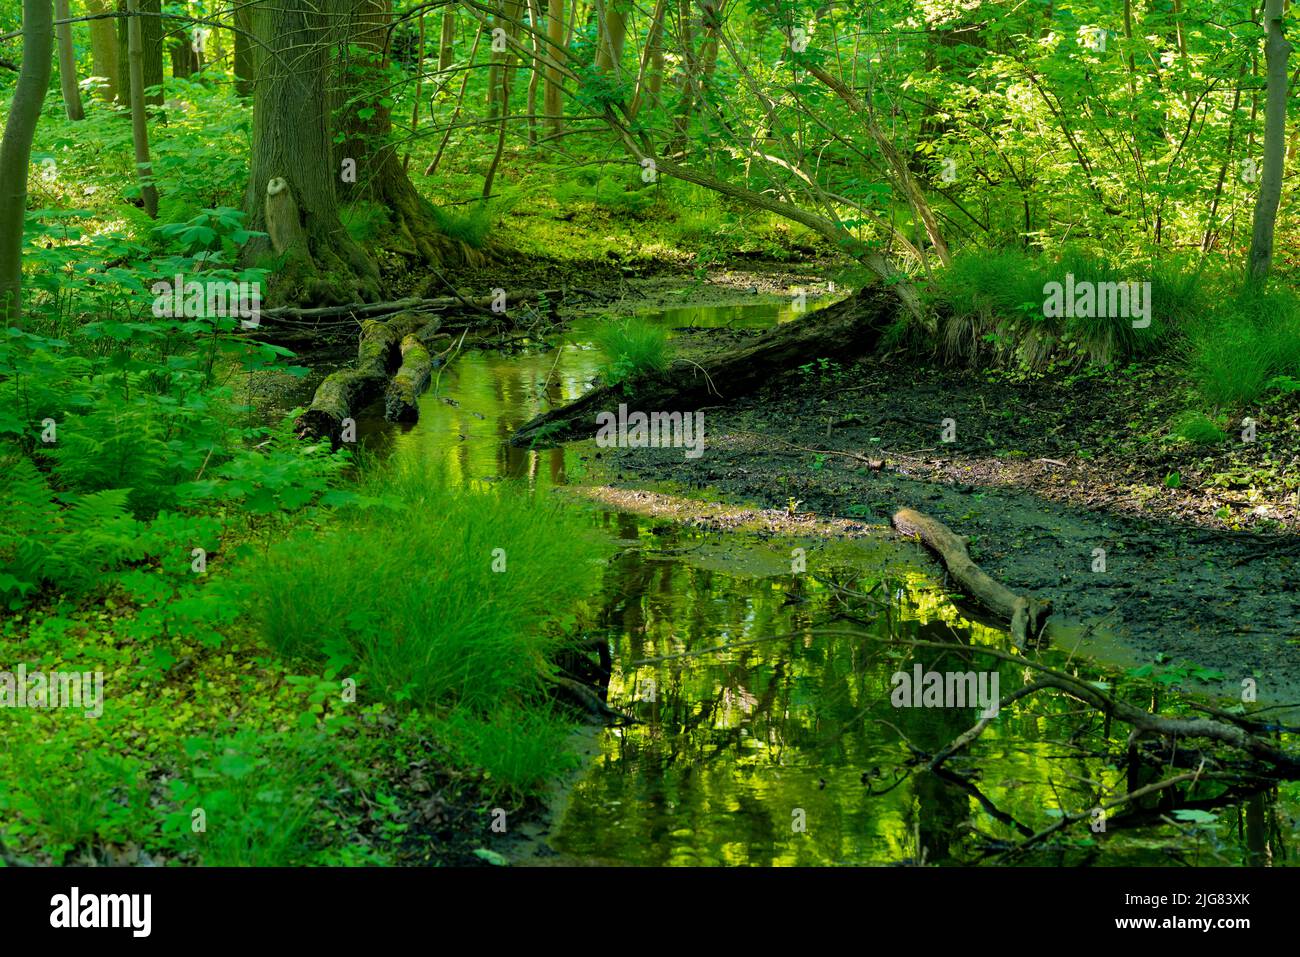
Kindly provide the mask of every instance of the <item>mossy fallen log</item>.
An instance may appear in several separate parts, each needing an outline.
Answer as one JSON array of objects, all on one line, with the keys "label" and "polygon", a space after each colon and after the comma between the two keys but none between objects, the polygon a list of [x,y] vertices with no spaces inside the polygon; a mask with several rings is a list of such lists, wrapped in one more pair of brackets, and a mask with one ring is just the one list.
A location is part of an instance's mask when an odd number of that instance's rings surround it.
[{"label": "mossy fallen log", "polygon": [[402,357],[400,345],[407,336],[414,336],[418,339],[435,335],[438,328],[438,320],[408,312],[383,320],[368,320],[363,323],[359,341],[357,361],[352,367],[331,372],[318,386],[311,405],[299,421],[299,433],[305,436],[328,437],[336,447],[343,440],[346,420],[355,420],[357,413],[382,395],[389,377],[401,365]]},{"label": "mossy fallen log", "polygon": [[522,425],[510,439],[513,445],[546,447],[573,439],[591,437],[596,431],[596,415],[625,403],[628,408],[646,411],[689,411],[692,406],[707,403],[713,406],[755,390],[779,373],[824,356],[848,357],[870,353],[900,309],[898,298],[878,283],[827,307],[763,333],[750,342],[700,362],[677,360],[662,374],[646,374],[613,386],[599,386],[575,401],[542,414]]},{"label": "mossy fallen log", "polygon": [[893,527],[902,535],[917,538],[939,556],[951,577],[957,581],[966,597],[1007,623],[1017,645],[1023,647],[1039,640],[1052,610],[1052,602],[1023,595],[1018,595],[980,569],[970,557],[965,539],[957,535],[940,522],[912,509],[901,509],[892,518]]},{"label": "mossy fallen log", "polygon": [[385,391],[385,417],[388,421],[401,422],[413,422],[418,420],[418,399],[429,383],[433,367],[432,355],[416,335],[408,335],[402,341],[400,347],[401,365],[398,371],[389,382]]}]

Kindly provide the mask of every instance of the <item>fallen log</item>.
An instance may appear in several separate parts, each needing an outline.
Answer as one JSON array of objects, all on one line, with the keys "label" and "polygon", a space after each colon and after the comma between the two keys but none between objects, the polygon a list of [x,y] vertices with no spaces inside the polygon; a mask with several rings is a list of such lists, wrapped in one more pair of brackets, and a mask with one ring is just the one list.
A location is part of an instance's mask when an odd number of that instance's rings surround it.
[{"label": "fallen log", "polygon": [[641,411],[687,411],[693,405],[708,400],[713,404],[735,398],[758,388],[780,372],[821,357],[862,355],[871,351],[899,309],[899,300],[880,284],[872,285],[845,299],[757,336],[753,341],[699,363],[687,360],[675,360],[663,374],[648,373],[612,386],[598,386],[570,404],[553,409],[523,424],[511,438],[512,445],[548,447],[571,439],[591,437],[596,432],[596,414],[616,410],[620,403]]},{"label": "fallen log", "polygon": [[387,320],[367,320],[363,324],[358,346],[358,358],[353,367],[332,372],[318,386],[311,405],[298,423],[299,435],[314,437],[328,437],[336,447],[343,439],[344,421],[355,418],[358,411],[379,397],[388,379],[401,363],[400,343],[408,336],[430,337],[437,332],[438,322],[412,312],[406,312]]},{"label": "fallen log", "polygon": [[408,335],[400,342],[401,366],[388,384],[385,394],[385,419],[395,422],[415,422],[418,418],[418,399],[429,383],[433,367],[433,360],[428,350],[416,335]]},{"label": "fallen log", "polygon": [[1052,610],[1052,602],[1016,594],[986,574],[969,556],[966,540],[954,533],[940,522],[911,509],[902,509],[892,517],[893,528],[903,535],[917,538],[939,556],[948,572],[961,586],[964,594],[976,603],[1009,624],[1011,633],[1017,645],[1023,647],[1039,640]]}]

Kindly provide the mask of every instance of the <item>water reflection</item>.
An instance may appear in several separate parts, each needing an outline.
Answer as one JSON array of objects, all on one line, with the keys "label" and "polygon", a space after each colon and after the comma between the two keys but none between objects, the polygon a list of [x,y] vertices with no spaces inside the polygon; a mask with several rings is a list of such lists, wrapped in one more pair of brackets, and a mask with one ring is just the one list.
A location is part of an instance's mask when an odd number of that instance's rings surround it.
[{"label": "water reflection", "polygon": [[[1023,669],[982,652],[981,646],[1008,649],[1006,634],[962,619],[922,575],[879,544],[804,545],[823,578],[853,579],[861,588],[885,578],[877,592],[901,597],[893,609],[851,626],[869,634],[945,642],[952,649],[918,649],[818,630],[845,626],[846,609],[832,586],[804,576],[729,574],[716,568],[707,545],[712,537],[647,526],[628,515],[611,520],[620,537],[639,546],[625,550],[608,570],[596,628],[612,649],[611,703],[638,716],[640,723],[605,731],[598,758],[574,790],[552,846],[572,858],[652,865],[975,864],[993,860],[1052,821],[1054,812],[1087,810],[1104,787],[1109,796],[1124,793],[1124,775],[1096,753],[1122,754],[1127,728],[1116,727],[1111,738],[1100,715],[1076,709],[1067,699],[1044,699],[1003,712],[980,740],[977,760],[956,760],[942,773],[931,773],[914,759],[938,751],[977,722],[976,708],[894,708],[891,676],[898,671],[997,671],[1003,693],[1023,683]],[[1011,859],[1020,864],[1278,863],[1297,808],[1292,788],[1278,809],[1274,797],[1254,797],[1219,808],[1201,824],[1163,823],[1160,817],[1211,791],[1156,797],[1156,811],[1094,835],[1086,825]],[[766,548],[774,561],[788,560],[789,544],[750,547],[731,542],[728,549]],[[1073,666],[1082,677],[1115,680],[1114,674]]]},{"label": "water reflection", "polygon": [[[984,732],[974,753],[932,774],[916,758],[940,749],[976,723],[975,708],[895,708],[890,702],[891,676],[898,671],[997,671],[1003,693],[1025,682],[1023,667],[993,659],[981,647],[1008,648],[1006,634],[962,617],[898,543],[763,543],[659,527],[629,514],[597,510],[595,518],[626,546],[600,582],[592,637],[605,641],[613,663],[608,689],[610,703],[639,717],[639,723],[601,731],[599,756],[575,787],[551,845],[569,858],[639,864],[971,864],[1002,860],[1038,864],[1288,864],[1288,840],[1298,813],[1295,785],[1262,795],[1237,795],[1205,783],[1154,794],[1098,834],[1078,825],[1026,852],[1006,857],[1012,847],[1060,819],[1156,779],[1148,765],[1122,762],[1127,729],[1058,695],[1008,709]],[[471,350],[442,372],[412,429],[362,422],[371,450],[440,463],[458,484],[517,478],[540,490],[584,479],[589,443],[538,451],[514,448],[506,440],[519,425],[548,408],[581,396],[597,376],[603,357],[589,344],[591,322],[573,324],[557,349],[512,354]],[[671,326],[764,325],[792,317],[791,306],[660,312],[657,319]],[[885,610],[846,606],[829,582],[839,580],[889,599]],[[875,637],[942,641],[950,648],[931,650],[821,631],[848,625]],[[1090,680],[1118,681],[1122,676],[1070,661],[1059,650],[1049,662]],[[808,570],[826,581],[786,573],[794,544],[808,548]]]}]

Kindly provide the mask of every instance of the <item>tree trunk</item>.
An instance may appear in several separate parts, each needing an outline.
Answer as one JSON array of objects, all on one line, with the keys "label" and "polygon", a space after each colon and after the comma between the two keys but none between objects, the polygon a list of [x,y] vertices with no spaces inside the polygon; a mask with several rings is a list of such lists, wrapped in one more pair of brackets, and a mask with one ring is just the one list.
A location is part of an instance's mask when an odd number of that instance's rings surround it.
[{"label": "tree trunk", "polygon": [[547,0],[547,37],[549,42],[545,46],[547,64],[545,76],[544,101],[543,105],[548,130],[553,136],[563,132],[563,123],[562,77],[558,65],[560,53],[565,44],[564,21],[564,0]]},{"label": "tree trunk", "polygon": [[53,38],[53,14],[51,0],[23,0],[23,58],[0,148],[0,321],[6,326],[22,326],[22,253],[31,147],[52,72]]},{"label": "tree trunk", "polygon": [[256,66],[253,43],[249,34],[253,30],[251,8],[242,0],[236,0],[234,11],[234,55],[233,66],[236,94],[241,97],[248,97],[253,95]]},{"label": "tree trunk", "polygon": [[199,56],[192,46],[193,40],[183,24],[173,35],[169,53],[172,66],[172,76],[180,78],[187,78],[193,75],[199,68]]},{"label": "tree trunk", "polygon": [[540,10],[542,0],[527,0],[530,31],[529,38],[532,54],[532,59],[527,90],[526,110],[528,129],[528,141],[530,146],[537,144],[537,126],[536,95],[538,86],[544,71],[543,62],[540,55],[542,42],[536,31],[540,30],[541,17]]},{"label": "tree trunk", "polygon": [[1267,34],[1265,46],[1267,81],[1265,120],[1264,160],[1254,218],[1252,239],[1247,266],[1248,278],[1255,281],[1264,279],[1270,271],[1273,254],[1275,224],[1282,191],[1286,141],[1285,132],[1287,88],[1288,82],[1287,67],[1291,46],[1285,37],[1283,29],[1283,0],[1265,0],[1265,15]]},{"label": "tree trunk", "polygon": [[[138,9],[144,16],[118,18],[118,51],[119,63],[129,64],[129,20],[140,20],[141,32],[143,82],[145,89],[155,91],[145,95],[144,103],[160,107],[164,101],[163,38],[162,17],[154,14],[161,14],[161,0],[139,0]],[[123,102],[130,103],[130,69],[123,72],[123,92],[119,99]],[[127,0],[118,0],[118,12],[127,13]]]},{"label": "tree trunk", "polygon": [[[141,183],[142,195],[145,210],[151,218],[157,218],[158,210],[157,190],[152,181],[152,171],[149,151],[147,117],[144,91],[148,85],[144,82],[142,36],[142,17],[132,16],[128,18],[128,50],[130,85],[130,102],[135,165]],[[134,14],[138,12],[141,0],[127,0],[127,12]]]},{"label": "tree trunk", "polygon": [[[118,53],[116,29],[112,19],[89,20],[91,39],[93,75],[104,80],[97,90],[97,95],[106,102],[115,102],[122,93],[121,68]],[[108,12],[109,6],[106,0],[86,0],[87,11],[92,14]]]},{"label": "tree trunk", "polygon": [[[66,114],[70,121],[80,121],[84,119],[84,115],[76,71],[76,58],[73,43],[71,23],[64,23],[57,26],[58,52],[61,90]],[[55,16],[57,20],[66,20],[70,17],[68,0],[55,0]]]},{"label": "tree trunk", "polygon": [[[347,12],[341,0],[276,0],[253,8],[254,35],[273,48],[257,57],[250,181],[244,203],[250,228],[269,232],[271,249],[284,260],[267,294],[270,302],[340,303],[378,299],[378,272],[374,264],[350,237],[339,219],[336,190],[339,177],[330,111],[329,87],[335,63],[332,55],[336,20]],[[265,240],[245,247],[250,259],[267,252]]]},{"label": "tree trunk", "polygon": [[[339,178],[339,196],[348,202],[367,201],[384,206],[392,224],[381,242],[385,249],[401,254],[413,263],[439,265],[463,252],[438,231],[430,205],[415,189],[399,157],[397,146],[391,142],[392,126],[390,110],[377,101],[382,94],[376,90],[371,98],[355,104],[342,121],[345,138],[340,146],[335,170],[343,168],[345,158],[356,161],[356,177]],[[352,78],[360,76],[361,93],[372,80],[376,88],[388,82],[383,72],[388,63],[384,46],[391,17],[391,0],[351,0],[354,13],[347,39],[349,44],[369,52],[370,62],[353,67]],[[369,107],[375,111],[363,120],[358,110]]]},{"label": "tree trunk", "polygon": [[450,5],[443,15],[441,23],[438,69],[440,73],[447,71],[454,61],[455,13],[455,7]]},{"label": "tree trunk", "polygon": [[522,15],[523,0],[500,0],[499,7],[501,12],[493,18],[494,28],[501,29],[508,39],[503,50],[494,49],[498,45],[494,29],[491,47],[491,65],[489,69],[488,108],[489,116],[495,118],[501,114],[501,98],[508,93],[508,89],[513,80],[515,53],[510,44],[518,35],[517,24]]},{"label": "tree trunk", "polygon": [[648,97],[653,106],[658,102],[664,61],[662,35],[668,0],[656,0],[642,58],[635,92],[629,107],[629,116],[635,117]]},{"label": "tree trunk", "polygon": [[603,4],[603,15],[599,24],[599,40],[595,65],[600,72],[612,73],[616,80],[619,75],[619,67],[625,42],[626,26],[629,10],[624,0],[606,0]]}]

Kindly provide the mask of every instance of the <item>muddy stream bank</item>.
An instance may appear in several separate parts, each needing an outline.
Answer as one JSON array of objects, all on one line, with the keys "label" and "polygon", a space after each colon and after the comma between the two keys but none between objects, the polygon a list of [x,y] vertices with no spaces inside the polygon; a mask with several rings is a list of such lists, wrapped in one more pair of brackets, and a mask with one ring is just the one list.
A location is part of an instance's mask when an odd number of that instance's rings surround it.
[{"label": "muddy stream bank", "polygon": [[[584,762],[557,790],[548,816],[525,825],[499,848],[513,863],[734,864],[1281,864],[1300,813],[1300,796],[1291,784],[1253,797],[1192,787],[1149,802],[1123,826],[1102,834],[1076,829],[1022,852],[1013,847],[1027,835],[1124,787],[1127,770],[1117,764],[1127,730],[1063,700],[1004,712],[981,740],[977,756],[953,761],[951,773],[933,774],[915,759],[945,746],[977,721],[977,708],[895,707],[892,676],[916,669],[997,674],[1003,693],[1023,682],[1023,669],[980,653],[981,647],[1011,651],[1010,638],[953,603],[936,562],[919,546],[888,534],[888,517],[897,507],[916,506],[971,537],[975,559],[1010,587],[1050,597],[1068,618],[1043,660],[1118,690],[1139,685],[1131,670],[1159,660],[1165,668],[1184,660],[1223,675],[1169,680],[1207,696],[1231,694],[1243,677],[1257,677],[1261,701],[1300,701],[1299,604],[1283,588],[1296,552],[1259,555],[1260,540],[1051,501],[1005,485],[928,480],[924,432],[952,402],[939,388],[856,382],[830,358],[728,408],[706,410],[706,455],[691,461],[678,449],[597,449],[592,441],[539,450],[510,447],[509,435],[536,413],[586,392],[604,360],[590,340],[597,319],[588,314],[547,338],[559,347],[466,351],[441,373],[412,428],[363,420],[363,440],[373,453],[439,462],[458,484],[520,482],[586,512],[619,549],[591,595],[600,612],[588,635],[609,649],[608,702],[637,720],[577,735]],[[772,297],[694,306],[649,305],[638,313],[669,328],[686,349],[796,318],[789,300]],[[952,651],[917,650],[888,639],[951,641]],[[886,459],[879,471],[833,451],[847,448]],[[1092,571],[1096,548],[1106,549],[1106,572]],[[875,603],[845,601],[845,589],[874,596]]]}]

